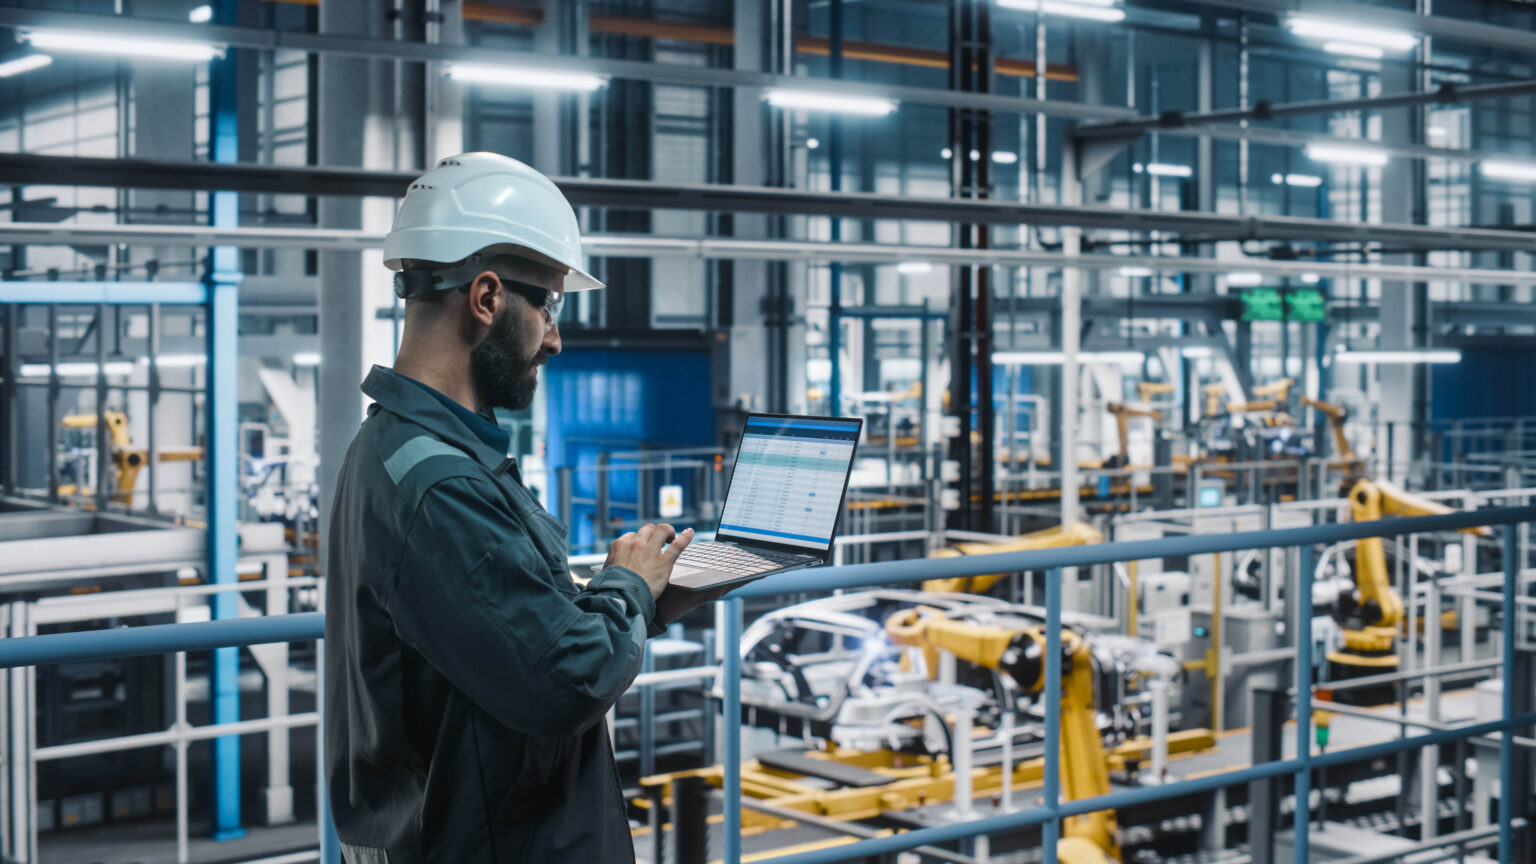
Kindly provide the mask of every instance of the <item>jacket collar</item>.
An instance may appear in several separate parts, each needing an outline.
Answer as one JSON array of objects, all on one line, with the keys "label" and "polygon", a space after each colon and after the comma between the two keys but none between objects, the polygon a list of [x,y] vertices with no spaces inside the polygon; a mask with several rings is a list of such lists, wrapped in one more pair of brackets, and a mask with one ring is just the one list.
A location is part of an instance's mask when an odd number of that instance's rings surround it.
[{"label": "jacket collar", "polygon": [[424,389],[391,370],[374,365],[361,386],[362,392],[377,402],[377,406],[425,429],[429,432],[472,456],[488,470],[495,471],[513,460],[489,447],[462,420]]}]

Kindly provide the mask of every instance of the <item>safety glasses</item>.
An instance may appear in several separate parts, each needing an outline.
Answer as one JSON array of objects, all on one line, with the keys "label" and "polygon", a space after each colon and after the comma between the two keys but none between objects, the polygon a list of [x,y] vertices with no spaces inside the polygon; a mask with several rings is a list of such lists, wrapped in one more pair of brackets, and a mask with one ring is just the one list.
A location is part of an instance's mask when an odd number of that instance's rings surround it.
[{"label": "safety glasses", "polygon": [[542,310],[546,320],[546,332],[554,328],[560,317],[564,302],[564,293],[553,291],[531,283],[500,277],[502,285],[525,299],[531,305]]}]

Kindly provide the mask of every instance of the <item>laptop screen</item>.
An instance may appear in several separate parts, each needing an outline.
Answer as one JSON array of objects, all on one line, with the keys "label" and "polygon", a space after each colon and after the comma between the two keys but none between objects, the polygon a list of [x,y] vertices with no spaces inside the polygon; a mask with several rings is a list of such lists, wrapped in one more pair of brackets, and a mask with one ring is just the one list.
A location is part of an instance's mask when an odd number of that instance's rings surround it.
[{"label": "laptop screen", "polygon": [[831,545],[862,421],[812,417],[748,416],[717,534],[723,539],[746,539],[825,551]]}]

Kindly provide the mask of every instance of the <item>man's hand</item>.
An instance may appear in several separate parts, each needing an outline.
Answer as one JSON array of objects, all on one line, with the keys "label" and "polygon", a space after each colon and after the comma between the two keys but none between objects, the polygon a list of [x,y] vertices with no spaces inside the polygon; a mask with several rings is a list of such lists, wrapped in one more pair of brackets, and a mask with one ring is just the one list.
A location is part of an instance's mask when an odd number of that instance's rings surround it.
[{"label": "man's hand", "polygon": [[613,542],[604,566],[622,566],[638,574],[649,586],[654,598],[658,598],[666,588],[675,562],[694,536],[693,528],[686,529],[680,536],[670,524],[645,524],[638,532],[626,533]]}]

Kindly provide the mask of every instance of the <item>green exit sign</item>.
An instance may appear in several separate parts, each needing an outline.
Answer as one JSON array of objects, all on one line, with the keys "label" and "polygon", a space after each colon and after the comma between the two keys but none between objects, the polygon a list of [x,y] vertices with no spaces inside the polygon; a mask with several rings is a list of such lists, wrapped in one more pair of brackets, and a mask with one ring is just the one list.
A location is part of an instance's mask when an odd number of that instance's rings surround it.
[{"label": "green exit sign", "polygon": [[1286,320],[1300,322],[1323,322],[1326,317],[1326,305],[1321,291],[1314,289],[1295,289],[1284,294]]},{"label": "green exit sign", "polygon": [[1280,292],[1272,288],[1256,288],[1239,295],[1242,304],[1241,321],[1278,321],[1284,319],[1284,309]]},{"label": "green exit sign", "polygon": [[1326,320],[1326,304],[1321,292],[1316,289],[1292,289],[1283,291],[1275,288],[1254,288],[1239,295],[1242,321],[1274,321],[1319,322]]}]

